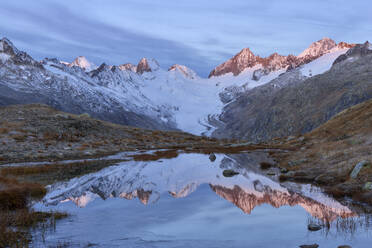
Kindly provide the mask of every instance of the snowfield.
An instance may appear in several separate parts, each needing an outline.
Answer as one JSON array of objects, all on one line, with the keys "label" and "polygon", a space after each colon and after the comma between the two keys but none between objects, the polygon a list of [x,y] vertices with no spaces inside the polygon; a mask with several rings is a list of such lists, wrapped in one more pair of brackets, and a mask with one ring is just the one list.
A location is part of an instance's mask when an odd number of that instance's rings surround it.
[{"label": "snowfield", "polygon": [[[190,78],[179,70],[167,71],[160,69],[152,72],[148,72],[143,75],[144,81],[141,85],[140,92],[149,99],[159,106],[167,106],[172,109],[173,119],[179,129],[197,135],[208,135],[212,133],[214,128],[209,121],[212,118],[217,118],[222,112],[225,105],[220,98],[220,94],[227,91],[230,87],[236,87],[242,91],[249,90],[267,83],[276,78],[287,70],[283,69],[274,71],[262,77],[258,81],[252,80],[253,72],[261,68],[261,66],[256,66],[252,68],[248,68],[236,76],[231,73],[216,77],[212,77],[208,79],[202,78]],[[335,59],[349,49],[334,49],[334,50],[301,67],[301,73],[305,76],[309,77],[323,73],[330,69]]]},{"label": "snowfield", "polygon": [[331,52],[326,54],[315,60],[309,63],[302,66],[301,69],[301,73],[305,76],[309,77],[324,73],[330,69],[334,61],[341,55],[347,52],[348,49],[336,49],[338,48],[331,50]]}]

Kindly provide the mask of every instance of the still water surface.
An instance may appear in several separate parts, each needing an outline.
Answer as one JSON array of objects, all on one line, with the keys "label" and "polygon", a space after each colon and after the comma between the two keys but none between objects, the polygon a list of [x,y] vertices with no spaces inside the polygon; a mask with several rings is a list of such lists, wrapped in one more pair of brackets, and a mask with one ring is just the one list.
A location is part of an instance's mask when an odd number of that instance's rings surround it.
[{"label": "still water surface", "polygon": [[[71,246],[84,247],[89,244],[99,247],[247,247],[296,247],[300,245],[317,243],[322,247],[336,247],[344,244],[362,248],[372,247],[372,232],[369,226],[372,222],[364,215],[356,212],[352,206],[345,206],[326,195],[318,188],[308,185],[289,183],[279,183],[276,176],[267,176],[267,171],[261,171],[258,165],[265,157],[260,153],[232,156],[218,155],[213,163],[206,154],[180,154],[177,158],[146,162],[129,161],[65,182],[60,182],[50,186],[49,191],[43,202],[36,205],[37,209],[65,211],[71,214],[69,218],[58,223],[55,232],[46,237],[46,244],[67,243]],[[329,228],[325,227],[316,233],[307,230],[308,223],[326,223],[330,223]],[[223,177],[224,169],[233,169],[241,174],[232,177]]]}]

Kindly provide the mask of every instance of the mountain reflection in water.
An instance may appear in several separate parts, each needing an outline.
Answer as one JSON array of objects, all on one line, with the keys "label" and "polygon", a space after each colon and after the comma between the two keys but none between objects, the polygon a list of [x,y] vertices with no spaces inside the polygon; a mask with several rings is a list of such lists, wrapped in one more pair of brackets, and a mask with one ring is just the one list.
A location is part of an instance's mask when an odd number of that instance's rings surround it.
[{"label": "mountain reflection in water", "polygon": [[[50,186],[49,192],[44,200],[46,205],[56,205],[61,202],[74,201],[79,207],[84,207],[98,197],[105,199],[113,197],[120,197],[130,200],[137,197],[143,204],[156,203],[165,192],[176,198],[186,197],[196,190],[200,185],[208,184],[215,193],[232,203],[247,214],[251,213],[254,208],[263,204],[269,204],[276,208],[283,206],[294,206],[298,205],[305,209],[310,215],[324,221],[330,222],[339,217],[345,218],[356,215],[353,211],[323,193],[316,187],[291,183],[282,184],[262,174],[258,171],[254,172],[250,170],[249,166],[240,164],[235,160],[224,155],[217,155],[216,161],[211,162],[206,154],[181,154],[176,158],[157,161],[135,162],[137,161],[124,162],[118,165],[106,168],[96,173],[90,174],[64,182],[57,183]],[[222,176],[223,169],[232,169],[239,172],[239,175],[229,178]],[[258,163],[258,161],[251,161],[251,163]]]}]

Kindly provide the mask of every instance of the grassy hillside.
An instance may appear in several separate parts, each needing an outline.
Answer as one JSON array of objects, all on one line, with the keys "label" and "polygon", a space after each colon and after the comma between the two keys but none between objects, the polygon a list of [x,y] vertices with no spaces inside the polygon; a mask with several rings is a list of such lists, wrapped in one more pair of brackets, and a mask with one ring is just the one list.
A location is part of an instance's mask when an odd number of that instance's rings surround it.
[{"label": "grassy hillside", "polygon": [[[275,155],[280,162],[280,166],[286,168],[292,172],[280,176],[284,180],[288,179],[294,180],[314,182],[318,184],[326,186],[327,191],[336,196],[351,196],[356,200],[360,200],[372,204],[372,168],[371,164],[372,160],[372,100],[370,100],[352,107],[340,113],[318,128],[300,138],[295,138],[285,142],[289,145],[296,146],[297,150],[284,156]],[[357,164],[363,161],[367,162],[355,179],[350,176],[352,171]]]},{"label": "grassy hillside", "polygon": [[196,144],[215,144],[221,141],[216,140],[175,131],[158,131],[143,129],[127,126],[118,125],[90,118],[89,115],[75,115],[57,111],[46,105],[36,104],[29,105],[14,105],[6,107],[0,107],[0,163],[23,161],[60,160],[73,158],[94,157],[115,153],[121,151],[131,151],[139,149],[150,149],[184,147],[191,147]]}]

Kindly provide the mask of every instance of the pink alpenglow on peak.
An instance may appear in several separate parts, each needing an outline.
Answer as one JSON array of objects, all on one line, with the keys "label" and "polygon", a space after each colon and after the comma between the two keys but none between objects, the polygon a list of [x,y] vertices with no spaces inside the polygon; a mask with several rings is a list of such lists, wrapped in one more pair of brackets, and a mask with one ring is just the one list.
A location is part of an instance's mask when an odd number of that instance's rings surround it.
[{"label": "pink alpenglow on peak", "polygon": [[158,62],[154,59],[152,59],[142,58],[139,62],[137,66],[136,71],[138,74],[142,74],[145,72],[152,72],[158,70],[159,68],[160,67]]},{"label": "pink alpenglow on peak", "polygon": [[78,56],[73,62],[69,64],[70,67],[75,66],[79,67],[83,69],[88,72],[93,70],[98,68],[97,67],[95,64],[94,64],[90,62],[83,56]]},{"label": "pink alpenglow on peak", "polygon": [[120,70],[124,71],[125,70],[135,72],[137,71],[137,66],[134,65],[130,63],[125,63],[127,64],[123,64],[118,66]]},{"label": "pink alpenglow on peak", "polygon": [[236,55],[222,64],[218,66],[210,73],[209,77],[224,75],[231,72],[235,77],[248,68],[259,67],[253,77],[254,80],[259,80],[260,76],[269,74],[268,73],[282,69],[293,69],[310,62],[330,52],[336,52],[343,49],[348,49],[355,46],[355,44],[350,44],[343,42],[337,43],[329,38],[324,38],[313,43],[298,56],[291,55],[285,56],[274,53],[268,57],[264,58],[254,55],[249,48],[245,48]]},{"label": "pink alpenglow on peak", "polygon": [[306,49],[300,54],[299,53],[298,58],[303,58],[301,57],[309,56],[313,57],[321,55],[326,53],[337,46],[336,42],[329,38],[324,38],[320,40],[313,43]]}]

